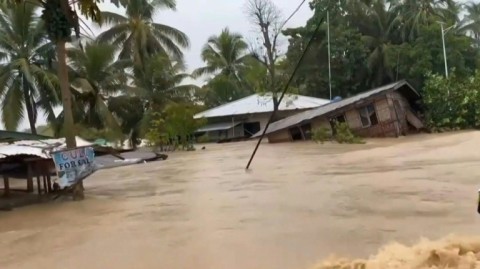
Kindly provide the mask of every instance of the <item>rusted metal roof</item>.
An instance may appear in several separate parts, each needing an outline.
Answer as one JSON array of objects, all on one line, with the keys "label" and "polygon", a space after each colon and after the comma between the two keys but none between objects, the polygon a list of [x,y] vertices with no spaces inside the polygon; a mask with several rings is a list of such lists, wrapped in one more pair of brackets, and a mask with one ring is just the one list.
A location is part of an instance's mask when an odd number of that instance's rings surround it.
[{"label": "rusted metal roof", "polygon": [[[278,121],[271,123],[266,133],[267,134],[273,133],[302,123],[321,116],[334,111],[376,95],[382,94],[388,91],[392,91],[397,90],[405,86],[409,89],[410,92],[409,95],[419,99],[420,96],[412,86],[405,80],[400,81],[379,87],[339,101],[330,103],[323,106],[302,112]],[[261,131],[255,134],[252,138],[258,137],[262,135],[263,129]]]},{"label": "rusted metal roof", "polygon": [[[32,140],[25,140],[17,141],[13,143],[6,143],[0,144],[0,159],[2,159],[13,156],[18,156],[22,155],[33,156],[47,159],[51,158],[49,152],[61,150],[66,148],[65,138],[60,138],[58,139]],[[76,139],[77,147],[92,146],[93,144],[77,136]]]}]

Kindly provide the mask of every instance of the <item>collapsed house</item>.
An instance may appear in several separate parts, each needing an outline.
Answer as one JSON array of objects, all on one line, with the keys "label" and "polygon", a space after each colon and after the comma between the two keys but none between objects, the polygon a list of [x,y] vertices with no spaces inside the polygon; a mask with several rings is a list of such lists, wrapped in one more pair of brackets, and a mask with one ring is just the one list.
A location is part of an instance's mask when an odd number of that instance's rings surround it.
[{"label": "collapsed house", "polygon": [[[329,128],[333,133],[335,122],[346,123],[355,135],[366,137],[396,137],[407,134],[413,131],[417,131],[425,127],[418,116],[418,109],[416,103],[420,98],[419,94],[407,81],[402,80],[341,100],[330,103],[317,108],[311,109],[283,119],[270,124],[266,133],[269,143],[311,139],[310,138],[312,130],[319,128]],[[253,138],[261,136],[261,131],[251,137]]]}]

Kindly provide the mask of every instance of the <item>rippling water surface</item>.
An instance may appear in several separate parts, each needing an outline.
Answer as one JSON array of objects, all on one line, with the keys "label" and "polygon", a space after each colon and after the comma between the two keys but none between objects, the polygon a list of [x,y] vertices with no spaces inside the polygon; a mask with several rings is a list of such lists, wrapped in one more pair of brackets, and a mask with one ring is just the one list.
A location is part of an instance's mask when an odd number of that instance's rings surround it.
[{"label": "rippling water surface", "polygon": [[[480,231],[480,217],[476,212],[477,189],[480,185],[480,132],[468,132],[453,134],[412,136],[407,138],[375,140],[363,145],[342,145],[306,143],[262,144],[249,172],[244,169],[255,142],[210,145],[203,151],[171,154],[167,161],[98,172],[86,181],[87,199],[81,202],[60,202],[31,206],[0,214],[0,268],[62,268],[117,269],[138,268],[273,269],[335,268],[340,264],[354,268],[416,268],[447,264],[456,267],[474,265],[480,248],[480,241],[474,238]],[[459,235],[435,242],[422,242],[414,246],[422,237],[439,239],[451,234]],[[362,261],[325,259],[331,255],[354,258],[372,258]]]}]

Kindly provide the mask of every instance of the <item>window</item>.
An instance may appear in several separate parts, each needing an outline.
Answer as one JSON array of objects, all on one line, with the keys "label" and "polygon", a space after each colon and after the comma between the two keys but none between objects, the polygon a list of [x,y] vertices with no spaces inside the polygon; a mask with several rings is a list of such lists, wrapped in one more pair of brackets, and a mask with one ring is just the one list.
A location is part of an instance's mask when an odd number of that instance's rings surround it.
[{"label": "window", "polygon": [[373,104],[369,104],[371,105],[368,105],[359,109],[360,119],[361,117],[362,126],[365,127],[373,126],[378,124],[378,119],[376,114],[375,109]]}]

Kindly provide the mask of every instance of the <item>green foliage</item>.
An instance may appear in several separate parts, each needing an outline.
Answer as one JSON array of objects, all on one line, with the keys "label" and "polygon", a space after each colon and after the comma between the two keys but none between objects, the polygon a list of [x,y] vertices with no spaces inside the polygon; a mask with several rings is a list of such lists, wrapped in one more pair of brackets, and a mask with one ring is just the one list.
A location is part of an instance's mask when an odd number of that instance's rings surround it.
[{"label": "green foliage", "polygon": [[[333,96],[347,97],[361,91],[402,79],[407,79],[420,90],[424,85],[426,73],[444,74],[444,62],[441,31],[439,21],[444,22],[446,29],[458,21],[457,26],[445,31],[445,41],[449,67],[459,76],[464,78],[470,76],[479,65],[478,49],[480,30],[478,17],[480,5],[474,4],[468,5],[466,19],[462,22],[459,17],[464,10],[452,1],[388,1],[384,0],[362,1],[340,0],[342,1],[316,0],[310,3],[314,14],[304,27],[285,30],[284,34],[289,35],[289,47],[287,57],[290,66],[295,65],[320,19],[325,19],[326,11],[330,11],[331,63]],[[299,89],[301,93],[325,98],[329,96],[328,75],[327,26],[325,22],[315,37],[310,50],[298,73],[293,86]]]},{"label": "green foliage", "polygon": [[136,87],[131,91],[148,103],[148,108],[157,111],[164,109],[167,104],[171,102],[186,102],[191,100],[193,95],[199,88],[195,85],[183,83],[185,79],[191,78],[190,74],[185,73],[185,67],[183,62],[177,62],[173,61],[164,55],[159,54],[152,57],[145,62],[144,71],[135,70],[134,80]]},{"label": "green foliage", "polygon": [[312,140],[316,142],[317,143],[319,143],[323,144],[324,142],[332,139],[332,136],[331,129],[326,127],[322,127],[320,128],[314,129],[312,133]]},{"label": "green foliage", "polygon": [[204,124],[204,120],[197,120],[193,118],[194,114],[197,112],[194,106],[183,104],[169,104],[162,113],[155,112],[151,114],[150,125],[145,137],[150,141],[150,143],[156,147],[161,147],[166,145],[170,145],[176,148],[180,146],[185,150],[193,150],[193,135],[196,130]]},{"label": "green foliage", "polygon": [[353,134],[347,123],[341,123],[337,122],[335,126],[336,130],[335,135],[332,135],[332,131],[329,127],[324,127],[318,128],[313,130],[312,135],[312,140],[318,143],[324,144],[325,141],[333,140],[341,144],[362,144],[365,142],[361,138]]},{"label": "green foliage", "polygon": [[211,142],[211,141],[210,137],[206,134],[204,135],[203,135],[197,138],[197,142],[200,143],[207,143]]},{"label": "green foliage", "polygon": [[59,41],[57,40],[69,41],[71,37],[72,33],[72,29],[77,27],[78,23],[78,19],[74,21],[70,14],[74,12],[69,5],[65,5],[67,8],[67,10],[63,10],[61,2],[64,0],[49,0],[45,2],[41,17],[44,22],[46,26],[46,30],[49,36],[52,41]]},{"label": "green foliage", "polygon": [[438,75],[429,75],[424,88],[423,100],[426,110],[425,118],[427,126],[432,132],[472,128],[476,128],[480,127],[480,73],[478,72],[468,79],[459,78],[453,74],[447,79]]},{"label": "green foliage", "polygon": [[341,144],[363,144],[364,142],[362,139],[354,135],[349,127],[347,123],[337,123],[336,126],[336,132],[335,137],[334,137],[337,142]]},{"label": "green foliage", "polygon": [[44,26],[36,15],[37,9],[34,5],[18,5],[8,6],[3,3],[0,7],[0,54],[0,81],[1,119],[4,126],[7,130],[16,130],[22,119],[27,118],[30,124],[31,132],[35,133],[35,126],[37,119],[37,110],[41,108],[50,120],[54,118],[53,107],[59,104],[58,89],[58,80],[48,67],[48,63],[55,49],[46,37]]},{"label": "green foliage", "polygon": [[218,75],[211,80],[201,89],[197,93],[197,98],[203,102],[206,107],[215,107],[247,96],[252,93],[244,90],[238,83],[235,79],[225,75]]},{"label": "green foliage", "polygon": [[99,41],[108,43],[116,46],[120,48],[119,59],[131,59],[137,72],[147,71],[146,67],[146,63],[151,58],[160,55],[168,58],[173,61],[183,61],[183,54],[182,49],[189,47],[189,38],[181,31],[170,26],[154,22],[153,19],[155,13],[163,9],[171,10],[175,10],[177,1],[171,0],[119,0],[126,3],[125,15],[109,12],[101,12],[102,22],[111,27],[98,36]]}]

